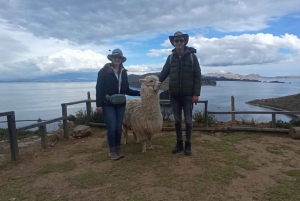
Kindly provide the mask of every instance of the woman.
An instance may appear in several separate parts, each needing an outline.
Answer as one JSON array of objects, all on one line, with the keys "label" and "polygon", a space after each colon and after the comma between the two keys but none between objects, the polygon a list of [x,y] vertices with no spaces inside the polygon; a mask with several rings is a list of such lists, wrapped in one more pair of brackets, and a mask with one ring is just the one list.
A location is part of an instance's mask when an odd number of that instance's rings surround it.
[{"label": "woman", "polygon": [[112,160],[116,160],[120,158],[124,157],[120,147],[122,135],[122,124],[125,111],[126,100],[125,95],[136,96],[140,96],[140,92],[135,90],[130,89],[129,86],[127,74],[127,71],[122,64],[126,61],[126,57],[124,57],[122,51],[119,49],[115,49],[107,57],[111,62],[104,65],[104,67],[99,71],[98,76],[96,88],[96,104],[98,113],[102,114],[105,123],[107,128],[107,139],[109,146],[110,150],[109,155]]}]

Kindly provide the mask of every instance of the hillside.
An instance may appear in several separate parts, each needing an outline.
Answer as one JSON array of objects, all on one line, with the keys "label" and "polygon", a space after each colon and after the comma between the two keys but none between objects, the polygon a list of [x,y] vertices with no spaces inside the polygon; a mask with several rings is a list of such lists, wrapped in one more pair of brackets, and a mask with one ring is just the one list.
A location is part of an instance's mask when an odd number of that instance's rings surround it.
[{"label": "hillside", "polygon": [[[129,85],[132,87],[140,87],[141,83],[140,84],[139,79],[142,79],[149,75],[154,75],[159,76],[159,73],[146,73],[148,74],[140,75],[133,75],[133,74],[128,76]],[[202,85],[207,86],[216,86],[216,81],[211,79],[207,79],[204,77],[202,77]],[[161,88],[164,90],[168,90],[169,78],[168,78],[161,84]]]},{"label": "hillside", "polygon": [[275,79],[288,78],[292,78],[299,79],[300,77],[300,76],[284,76],[266,77],[262,76],[258,74],[254,74],[242,75],[229,72],[227,73],[209,73],[204,75],[204,76],[209,77],[221,78],[222,77],[230,79],[247,79],[251,80],[262,79]]},{"label": "hillside", "polygon": [[264,107],[264,106],[266,107],[277,108],[281,110],[296,111],[300,111],[300,93],[298,94],[297,94],[275,98],[258,99],[246,102],[247,104]]}]

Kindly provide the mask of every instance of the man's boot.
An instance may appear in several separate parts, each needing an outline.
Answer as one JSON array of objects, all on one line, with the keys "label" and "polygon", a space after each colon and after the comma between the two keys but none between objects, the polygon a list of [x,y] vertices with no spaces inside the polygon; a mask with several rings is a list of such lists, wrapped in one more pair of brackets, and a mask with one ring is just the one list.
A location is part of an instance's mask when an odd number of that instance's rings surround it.
[{"label": "man's boot", "polygon": [[173,154],[175,154],[183,150],[183,140],[177,140],[177,143],[175,147],[172,151]]},{"label": "man's boot", "polygon": [[110,151],[109,155],[112,160],[118,160],[119,158],[118,153],[117,155],[116,147],[114,147],[110,149]]},{"label": "man's boot", "polygon": [[185,151],[184,152],[186,156],[190,156],[191,154],[191,142],[185,141]]}]

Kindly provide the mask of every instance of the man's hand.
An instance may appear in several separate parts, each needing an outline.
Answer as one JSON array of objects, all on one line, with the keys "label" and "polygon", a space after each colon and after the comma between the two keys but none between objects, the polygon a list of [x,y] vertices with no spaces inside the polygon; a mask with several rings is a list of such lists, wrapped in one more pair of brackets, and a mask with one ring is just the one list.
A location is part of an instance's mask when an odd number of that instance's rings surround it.
[{"label": "man's hand", "polygon": [[99,114],[102,114],[102,107],[97,107],[97,109],[96,109]]},{"label": "man's hand", "polygon": [[193,96],[192,102],[197,104],[198,100],[199,100],[199,96]]}]

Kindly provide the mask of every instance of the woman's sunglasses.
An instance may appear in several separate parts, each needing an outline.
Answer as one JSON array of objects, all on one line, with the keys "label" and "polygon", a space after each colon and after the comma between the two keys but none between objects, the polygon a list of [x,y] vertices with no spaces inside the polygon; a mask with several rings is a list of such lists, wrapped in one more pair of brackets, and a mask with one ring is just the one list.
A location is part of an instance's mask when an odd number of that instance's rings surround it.
[{"label": "woman's sunglasses", "polygon": [[122,60],[122,56],[112,56],[113,59],[117,59]]},{"label": "woman's sunglasses", "polygon": [[175,39],[174,42],[176,43],[180,42],[183,43],[185,41],[182,39]]}]

